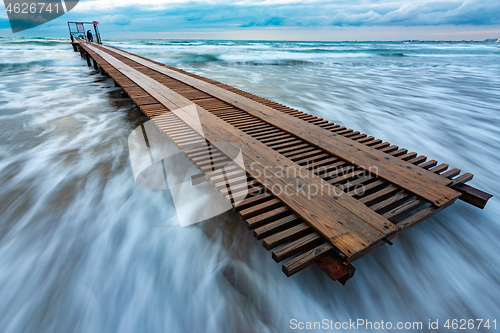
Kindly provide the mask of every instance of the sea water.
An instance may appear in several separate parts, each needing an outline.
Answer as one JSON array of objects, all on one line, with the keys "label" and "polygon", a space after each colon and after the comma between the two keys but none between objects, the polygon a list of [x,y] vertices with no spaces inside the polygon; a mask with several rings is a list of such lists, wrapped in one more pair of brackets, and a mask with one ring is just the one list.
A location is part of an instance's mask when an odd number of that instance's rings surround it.
[{"label": "sea water", "polygon": [[147,120],[129,99],[123,98],[113,82],[87,66],[65,38],[0,38],[0,331],[5,332],[283,332],[293,331],[293,323],[358,321],[402,323],[423,322],[423,331],[429,331],[427,322],[439,320],[441,331],[447,319],[500,319],[500,205],[498,200],[500,154],[500,44],[285,42],[179,40],[105,40],[110,45],[208,77],[376,137],[475,174],[470,184],[495,195],[483,211],[460,201],[371,254],[355,262],[356,275],[344,286],[332,281],[315,265],[287,279],[280,267],[231,211],[189,227],[180,228],[168,190],[144,190],[135,184],[129,158],[127,139],[132,130]]}]

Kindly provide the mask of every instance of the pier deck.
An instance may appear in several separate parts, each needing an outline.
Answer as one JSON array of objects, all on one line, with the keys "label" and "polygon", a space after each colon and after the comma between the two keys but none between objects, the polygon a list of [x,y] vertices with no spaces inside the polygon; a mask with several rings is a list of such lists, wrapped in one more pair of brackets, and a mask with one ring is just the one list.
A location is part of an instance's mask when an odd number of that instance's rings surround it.
[{"label": "pier deck", "polygon": [[[257,239],[263,239],[265,249],[273,250],[272,255],[276,262],[284,261],[283,272],[289,276],[315,263],[333,279],[345,283],[354,273],[352,262],[384,244],[460,199],[482,209],[491,196],[466,184],[473,176],[426,157],[345,127],[248,93],[227,85],[108,46],[76,39],[73,45],[94,69],[113,78],[136,104],[186,155],[198,168],[203,176],[227,198]],[[226,167],[239,153],[241,164]],[[266,172],[266,170],[280,170],[285,172]]]}]

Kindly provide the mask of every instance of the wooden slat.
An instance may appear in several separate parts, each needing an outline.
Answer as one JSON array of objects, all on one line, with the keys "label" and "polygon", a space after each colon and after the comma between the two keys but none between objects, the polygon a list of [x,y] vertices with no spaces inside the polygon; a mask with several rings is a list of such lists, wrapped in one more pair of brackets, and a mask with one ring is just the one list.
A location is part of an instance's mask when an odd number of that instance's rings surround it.
[{"label": "wooden slat", "polygon": [[320,235],[316,233],[312,233],[281,247],[278,249],[273,251],[272,256],[275,261],[279,262],[292,256],[302,251],[311,247],[315,244],[323,242]]},{"label": "wooden slat", "polygon": [[453,187],[463,195],[459,198],[479,208],[483,209],[488,201],[492,196],[491,194],[485,192],[470,186],[466,184],[459,183]]},{"label": "wooden slat", "polygon": [[292,275],[304,268],[310,265],[316,261],[327,255],[333,248],[330,244],[322,244],[311,250],[297,257],[292,259],[283,265],[283,272],[288,276]]}]

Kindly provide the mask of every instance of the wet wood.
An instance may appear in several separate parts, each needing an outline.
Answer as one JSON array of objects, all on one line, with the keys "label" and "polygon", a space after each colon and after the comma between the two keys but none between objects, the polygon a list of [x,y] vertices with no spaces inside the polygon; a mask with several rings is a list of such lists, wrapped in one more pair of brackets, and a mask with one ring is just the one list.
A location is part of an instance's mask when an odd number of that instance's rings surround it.
[{"label": "wet wood", "polygon": [[165,73],[172,77],[183,81],[194,87],[202,90],[263,120],[297,136],[309,142],[366,170],[370,170],[376,164],[379,176],[385,179],[396,183],[400,186],[428,200],[437,206],[444,204],[448,201],[458,198],[460,194],[449,187],[443,186],[451,183],[444,178],[416,167],[399,159],[392,158],[379,153],[376,149],[354,142],[309,123],[288,115],[284,115],[275,110],[226,90],[183,74],[171,70],[135,56],[113,49],[113,51],[161,73]]},{"label": "wet wood", "polygon": [[[276,189],[280,189],[279,194],[274,193],[278,198],[345,254],[347,258],[357,255],[375,242],[379,242],[389,234],[397,230],[395,225],[377,215],[356,200],[341,194],[335,195],[336,190],[328,184],[301,167],[260,142],[254,140],[246,134],[229,125],[199,106],[195,108],[196,116],[184,108],[194,104],[190,101],[169,89],[156,83],[152,79],[101,51],[93,49],[97,53],[130,79],[134,79],[142,89],[148,92],[166,106],[171,107],[179,118],[228,156],[236,157],[239,153],[243,153],[244,169],[257,180],[272,192]],[[321,193],[315,193],[311,201],[310,193],[293,188],[292,196],[285,191],[291,185],[313,187],[319,191],[327,191],[328,195]],[[286,175],[279,175],[265,172],[267,167],[273,170],[286,170]],[[201,167],[202,171],[224,166],[215,164],[215,166]],[[331,214],[337,216],[337,220],[331,220]],[[244,218],[249,218],[253,215],[245,215]],[[174,102],[177,109],[171,106]],[[276,142],[282,143],[283,139]]]},{"label": "wet wood", "polygon": [[[354,268],[349,263],[367,254],[453,203],[458,198],[482,208],[491,195],[464,184],[472,179],[472,175],[437,162],[426,157],[368,135],[245,92],[233,87],[114,48],[83,42],[74,43],[88,62],[91,57],[95,68],[98,64],[102,74],[110,76],[150,119],[154,121],[186,155],[201,172],[192,177],[193,187],[207,180],[226,198],[258,239],[263,239],[265,248],[273,249],[273,259],[285,262],[282,269],[288,276],[296,273],[314,262],[330,277],[343,283],[353,276]],[[341,195],[306,197],[302,195],[277,194],[270,190],[274,184],[282,186],[295,183],[297,188],[314,185],[338,186]],[[306,172],[299,177],[281,176],[261,177],[250,167],[249,162],[262,174],[266,167],[283,167]],[[371,165],[378,166],[378,175],[361,172]],[[231,162],[240,151],[244,162],[240,165]],[[186,110],[194,106],[195,113]]]}]

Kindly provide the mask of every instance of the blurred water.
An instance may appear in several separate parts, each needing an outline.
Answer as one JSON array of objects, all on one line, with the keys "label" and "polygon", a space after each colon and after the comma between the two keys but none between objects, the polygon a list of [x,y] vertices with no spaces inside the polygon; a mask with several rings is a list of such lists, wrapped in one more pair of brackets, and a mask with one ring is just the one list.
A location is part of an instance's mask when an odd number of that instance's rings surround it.
[{"label": "blurred water", "polygon": [[[365,43],[115,40],[109,44],[200,74],[359,130],[475,174],[471,184],[495,195],[484,211],[460,202],[395,240],[393,247],[385,246],[356,262],[357,274],[345,287],[333,282],[315,266],[287,279],[279,266],[231,212],[185,229],[177,226],[171,198],[166,191],[141,189],[135,185],[128,158],[127,136],[146,119],[128,99],[122,99],[112,81],[89,69],[65,39],[0,38],[0,326],[3,332],[288,332],[291,320],[308,321],[361,319],[398,322],[435,320],[481,318],[500,321],[499,193],[500,45]],[[223,276],[229,264],[236,280],[233,285]]]}]

